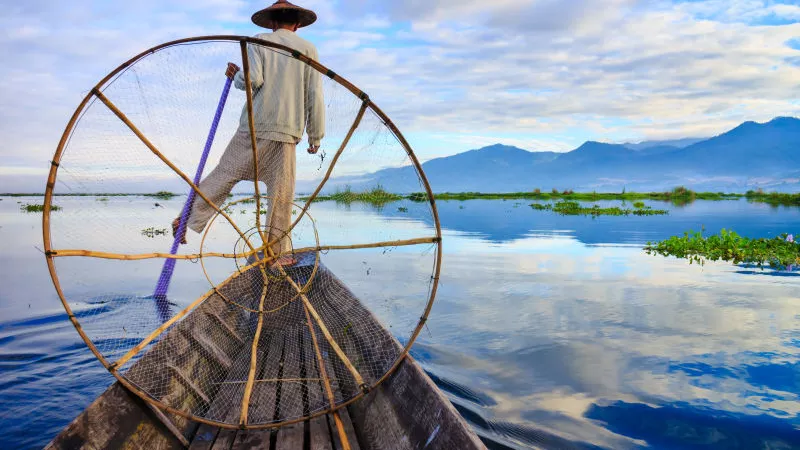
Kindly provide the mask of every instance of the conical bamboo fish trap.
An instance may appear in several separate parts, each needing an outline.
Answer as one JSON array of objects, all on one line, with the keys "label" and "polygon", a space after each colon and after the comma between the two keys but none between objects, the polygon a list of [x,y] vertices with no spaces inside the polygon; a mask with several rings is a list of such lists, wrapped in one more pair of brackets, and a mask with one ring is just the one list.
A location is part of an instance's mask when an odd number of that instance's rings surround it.
[{"label": "conical bamboo fish trap", "polygon": [[[54,156],[46,188],[43,231],[47,262],[56,291],[78,333],[95,356],[125,387],[155,407],[197,422],[228,428],[258,429],[277,427],[335,411],[361,398],[393,373],[423,328],[436,294],[441,261],[441,232],[433,196],[420,164],[398,128],[360,89],[324,66],[287,47],[254,38],[234,36],[208,36],[169,42],[141,53],[105,76],[81,102],[68,124]],[[257,97],[272,95],[268,81],[255,91],[250,81],[255,73],[247,52],[263,51],[311,77],[318,77],[324,94],[325,119],[324,158],[309,157],[298,144],[297,179],[310,194],[295,202],[291,226],[280,234],[292,244],[275,255],[262,210],[273,200],[259,183],[257,139],[249,139],[253,171],[247,175],[253,193],[216,207],[190,177],[196,169],[228,60],[241,64],[245,79],[243,90],[232,90],[211,148],[210,169],[239,128],[256,137]],[[167,224],[186,197],[173,201],[111,196],[131,192],[194,192],[195,201],[211,204],[215,214],[201,236],[189,234],[190,242],[174,255],[166,251],[163,239],[144,239],[129,224],[137,220],[102,202],[85,200],[51,214],[55,196],[103,194],[114,201],[159,203],[152,210],[152,219]],[[406,202],[415,219],[385,209],[383,220],[396,220],[404,226],[360,228],[364,219],[378,217],[368,206],[317,214],[317,197],[329,190],[334,179],[358,182],[358,174],[386,167],[403,167],[416,202]],[[170,259],[177,265],[169,300],[151,294],[160,266]],[[294,254],[299,263],[286,267],[272,263],[285,254]],[[199,272],[209,281],[203,287],[192,281]],[[114,294],[98,293],[100,286],[114,285]],[[374,313],[386,328],[370,325]],[[85,222],[96,224],[86,231]]]}]

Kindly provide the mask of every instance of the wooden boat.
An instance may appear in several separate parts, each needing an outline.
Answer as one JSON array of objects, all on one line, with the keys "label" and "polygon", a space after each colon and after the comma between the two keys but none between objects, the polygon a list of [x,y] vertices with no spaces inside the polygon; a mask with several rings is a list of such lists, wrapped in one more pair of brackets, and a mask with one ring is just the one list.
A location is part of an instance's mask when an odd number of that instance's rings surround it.
[{"label": "wooden boat", "polygon": [[[250,406],[252,416],[279,417],[276,409],[287,408],[288,395],[299,400],[288,407],[302,409],[300,416],[312,418],[276,428],[252,429],[223,428],[190,420],[180,415],[159,409],[135,395],[118,381],[110,387],[56,437],[46,448],[51,449],[242,449],[260,448],[279,449],[463,449],[484,448],[482,442],[411,356],[407,355],[384,381],[353,402],[333,413],[325,410],[314,416],[309,399],[324,396],[322,383],[296,383],[277,376],[273,382],[256,383]],[[242,388],[240,368],[249,364],[250,342],[237,332],[256,316],[242,308],[234,307],[222,296],[215,293],[177,324],[131,366],[126,377],[136,383],[137,379],[165,386],[160,398],[182,399],[182,407],[190,410],[204,404],[209,417],[238,418],[242,406],[228,399]],[[334,327],[346,316],[352,332],[340,334],[349,353],[361,348],[362,358],[392,363],[402,354],[402,348],[392,336],[331,271],[320,263],[308,294],[325,322]],[[284,365],[304,361],[307,367],[299,369],[307,379],[319,379],[319,372],[313,358],[284,358],[298,349],[308,355],[313,351],[308,328],[292,325],[287,319],[302,302],[292,302],[276,314],[266,316],[260,339],[284,344],[267,346],[266,355],[259,359],[259,373],[263,378]],[[224,286],[225,293],[242,295],[252,285],[254,274],[251,269]],[[342,377],[343,368],[331,352],[325,352],[323,361],[328,372]],[[228,383],[206,383],[197,373],[226,371]],[[350,399],[356,386],[334,382],[337,398]],[[379,345],[358,345],[363,336],[378,336]]]}]

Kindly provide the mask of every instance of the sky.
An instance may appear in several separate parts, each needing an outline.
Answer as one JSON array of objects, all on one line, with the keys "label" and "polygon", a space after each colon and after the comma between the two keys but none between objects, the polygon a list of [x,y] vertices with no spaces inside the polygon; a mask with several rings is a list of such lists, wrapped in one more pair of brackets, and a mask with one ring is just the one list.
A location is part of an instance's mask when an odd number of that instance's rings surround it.
[{"label": "sky", "polygon": [[[317,11],[319,21],[299,34],[317,45],[321,62],[355,83],[395,121],[423,161],[500,142],[533,151],[569,151],[587,140],[618,142],[713,136],[748,120],[763,122],[777,116],[800,116],[800,0],[702,0],[680,1],[640,0],[414,0],[407,1],[309,0],[297,3]],[[144,0],[129,2],[91,0],[0,2],[4,12],[0,20],[0,99],[0,192],[43,186],[50,160],[68,119],[84,95],[108,72],[138,52],[171,39],[210,34],[254,35],[263,31],[250,22],[251,14],[269,3],[240,0]]]}]

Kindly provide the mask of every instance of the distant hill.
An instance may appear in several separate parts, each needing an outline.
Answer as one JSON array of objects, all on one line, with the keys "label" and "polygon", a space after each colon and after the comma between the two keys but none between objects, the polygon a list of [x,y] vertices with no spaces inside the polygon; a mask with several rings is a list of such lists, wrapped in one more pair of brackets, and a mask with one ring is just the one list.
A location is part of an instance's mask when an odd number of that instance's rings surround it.
[{"label": "distant hill", "polygon": [[656,147],[670,147],[678,149],[687,147],[688,146],[707,139],[708,138],[685,138],[681,139],[652,141],[645,141],[638,143],[627,143],[621,144],[632,150],[639,151],[645,150]]},{"label": "distant hill", "polygon": [[[800,119],[788,117],[780,117],[766,123],[747,122],[721,135],[698,141],[693,139],[632,144],[609,144],[589,141],[572,151],[564,153],[527,151],[516,147],[497,144],[447,157],[434,159],[422,164],[435,192],[451,191],[513,192],[555,188],[585,191],[665,190],[681,184],[696,190],[725,191],[743,191],[753,188],[787,191],[800,191]],[[393,192],[413,192],[421,189],[411,167],[385,169],[358,177],[348,177],[331,180],[327,191],[349,184],[355,189],[372,187],[378,184]]]}]

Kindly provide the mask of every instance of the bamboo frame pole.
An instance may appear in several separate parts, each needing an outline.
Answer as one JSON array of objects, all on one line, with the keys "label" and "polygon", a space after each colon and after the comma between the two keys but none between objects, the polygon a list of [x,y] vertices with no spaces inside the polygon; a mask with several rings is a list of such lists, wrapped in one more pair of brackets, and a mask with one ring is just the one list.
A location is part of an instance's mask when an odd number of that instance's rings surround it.
[{"label": "bamboo frame pole", "polygon": [[[104,103],[142,142],[146,146],[160,159],[166,164],[188,184],[198,196],[199,196],[219,214],[224,217],[252,251],[256,251],[252,244],[246,236],[239,228],[229,215],[208,199],[202,191],[201,192],[191,179],[161,153],[127,117],[123,112],[116,107],[99,89],[95,88],[93,91],[94,95]],[[261,266],[262,276],[266,284],[267,277],[266,272]]]},{"label": "bamboo frame pole", "polygon": [[404,240],[386,241],[364,244],[342,245],[332,245],[313,247],[307,247],[301,248],[294,250],[298,253],[312,251],[346,250],[375,248],[386,247],[393,247],[419,245],[439,242],[441,238],[435,237],[426,237],[424,238],[417,238]]},{"label": "bamboo frame pole", "polygon": [[288,282],[299,294],[307,310],[315,320],[321,331],[333,350],[353,376],[359,388],[363,388],[365,384],[363,379],[358,371],[336,342],[324,322],[315,309],[308,298],[303,291],[289,275],[285,271],[281,265],[277,264],[277,268]]},{"label": "bamboo frame pole", "polygon": [[214,253],[212,252],[199,254],[181,254],[173,255],[169,253],[155,252],[157,253],[131,254],[125,254],[95,251],[79,249],[65,249],[63,250],[52,250],[52,257],[91,257],[101,259],[124,260],[131,261],[162,258],[166,259],[189,260],[199,259],[201,257],[216,257],[234,259],[232,258],[246,257],[256,253],[259,249],[255,251],[239,255],[226,253]]},{"label": "bamboo frame pole", "polygon": [[258,174],[259,173],[257,139],[256,141],[253,105],[253,97],[249,59],[247,49],[247,42],[240,40],[240,45],[242,60],[242,69],[244,73],[246,98],[247,100],[248,125],[253,156],[253,170],[254,188],[256,207],[256,228],[263,243],[266,242],[265,236],[261,228],[260,211],[261,211],[260,192]]},{"label": "bamboo frame pole", "polygon": [[208,199],[202,191],[195,185],[191,179],[161,153],[144,135],[130,120],[122,111],[120,111],[99,89],[95,88],[91,92],[99,99],[138,137],[143,144],[187,183],[195,192],[200,197],[219,214],[226,218],[226,219],[252,250],[256,250],[241,231],[229,215]]},{"label": "bamboo frame pole", "polygon": [[251,348],[251,357],[248,378],[243,396],[241,405],[240,422],[241,426],[247,426],[249,404],[253,389],[257,364],[257,351],[264,320],[264,303],[267,292],[268,282],[265,282],[262,291],[259,303],[258,321]]},{"label": "bamboo frame pole", "polygon": [[108,367],[110,371],[114,372],[142,350],[151,342],[165,331],[173,324],[182,318],[191,310],[198,306],[211,296],[216,291],[212,290],[197,299],[189,305],[160,326],[134,347]]},{"label": "bamboo frame pole", "polygon": [[155,330],[138,344],[119,359],[112,364],[106,364],[107,368],[114,373],[120,367],[137,354],[151,342],[166,330],[170,326],[185,316],[188,312],[201,304],[215,293],[219,294],[219,290],[248,270],[257,266],[263,266],[264,261],[258,261],[250,265],[241,271],[235,273],[221,283],[216,287],[210,290],[204,294]]},{"label": "bamboo frame pole", "polygon": [[[128,261],[161,258],[169,258],[187,260],[199,259],[206,257],[216,257],[233,259],[249,257],[264,250],[264,245],[254,250],[239,254],[217,253],[210,252],[206,253],[175,255],[166,253],[122,254],[69,249],[51,251],[51,257],[92,257],[102,259],[124,260]],[[345,250],[406,246],[436,243],[440,239],[436,237],[428,237],[403,240],[386,241],[364,244],[340,245],[321,245],[313,247],[303,247],[294,249],[294,253],[302,253],[315,251],[320,252],[335,250]],[[265,257],[268,262],[271,257]]]},{"label": "bamboo frame pole", "polygon": [[[311,335],[314,348],[317,359],[319,371],[324,383],[330,406],[333,410],[335,406],[335,399],[322,356],[316,336],[312,321],[307,308],[304,306],[304,310],[307,321],[307,326]],[[339,437],[342,444],[343,450],[350,450],[350,445],[344,429],[343,423],[338,413],[335,409],[333,413],[334,420]]]},{"label": "bamboo frame pole", "polygon": [[[289,228],[289,232],[295,228],[307,211],[314,200],[319,194],[331,175],[338,160],[345,149],[355,131],[359,125],[370,103],[369,99],[365,99],[362,103],[361,107],[340,146],[330,163],[325,175],[315,190],[307,200],[298,216]],[[268,245],[275,245],[271,241]]]},{"label": "bamboo frame pole", "polygon": [[[321,378],[272,378],[270,379],[255,379],[254,381],[255,383],[274,382],[295,382],[318,381],[325,381]],[[247,383],[247,380],[243,380],[241,381],[226,381],[213,383],[217,385],[228,384],[242,384]]]}]

